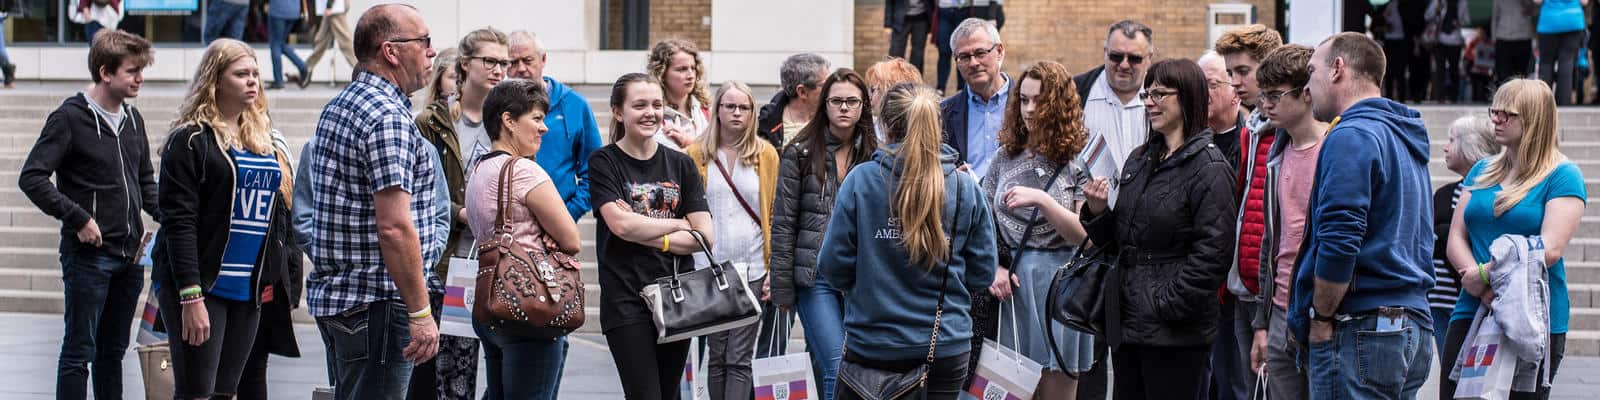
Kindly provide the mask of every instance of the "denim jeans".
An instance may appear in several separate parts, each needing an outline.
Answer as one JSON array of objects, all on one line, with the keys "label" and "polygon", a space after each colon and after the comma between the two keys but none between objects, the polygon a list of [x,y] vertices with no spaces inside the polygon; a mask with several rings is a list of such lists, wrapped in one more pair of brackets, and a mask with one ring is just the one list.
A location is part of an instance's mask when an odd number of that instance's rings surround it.
[{"label": "denim jeans", "polygon": [[58,366],[56,393],[58,399],[85,399],[88,395],[88,383],[92,367],[94,397],[98,399],[122,399],[122,362],[129,343],[135,308],[144,283],[143,268],[132,260],[97,252],[61,255],[65,303],[65,329]]},{"label": "denim jeans", "polygon": [[1429,375],[1433,356],[1432,325],[1421,311],[1404,311],[1399,330],[1378,332],[1379,321],[1383,319],[1376,313],[1354,316],[1352,320],[1337,322],[1330,341],[1309,344],[1309,380],[1311,384],[1311,398],[1315,400],[1356,399],[1414,399]]},{"label": "denim jeans", "polygon": [[516,399],[541,400],[555,400],[559,394],[559,387],[569,346],[566,337],[551,339],[535,339],[506,335],[501,331],[484,324],[474,322],[473,327],[483,348],[487,372],[487,391],[482,399],[489,400]]},{"label": "denim jeans", "polygon": [[107,28],[97,21],[92,21],[84,25],[85,39],[87,43],[92,43],[95,36],[100,30]]},{"label": "denim jeans", "polygon": [[287,43],[289,33],[298,19],[290,19],[269,17],[269,45],[271,61],[273,72],[273,81],[272,86],[278,87],[283,85],[283,71],[281,58],[286,56],[297,69],[303,80],[306,75],[307,65]]},{"label": "denim jeans", "polygon": [[383,399],[400,400],[404,399],[413,367],[412,363],[403,357],[403,349],[410,341],[409,323],[404,303],[397,301],[379,301],[361,305],[332,316],[317,317],[317,323],[327,349],[330,377],[334,382],[336,400]]},{"label": "denim jeans", "polygon": [[224,1],[210,1],[207,5],[206,17],[202,35],[203,43],[207,44],[220,37],[224,37],[243,41],[243,34],[249,6],[235,4]]},{"label": "denim jeans", "polygon": [[821,400],[830,400],[834,397],[838,366],[842,357],[844,337],[842,292],[832,287],[819,274],[812,287],[798,289],[796,305],[804,331],[808,351],[812,357],[813,369],[818,379],[818,389],[822,391]]}]

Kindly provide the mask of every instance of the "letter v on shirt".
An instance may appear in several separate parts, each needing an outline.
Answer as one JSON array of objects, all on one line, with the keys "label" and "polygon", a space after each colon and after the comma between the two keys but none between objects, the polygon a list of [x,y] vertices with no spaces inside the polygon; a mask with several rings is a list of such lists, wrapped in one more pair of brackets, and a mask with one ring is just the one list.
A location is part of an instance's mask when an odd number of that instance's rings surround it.
[{"label": "letter v on shirt", "polygon": [[231,149],[236,165],[234,201],[230,223],[229,236],[223,257],[219,275],[209,294],[236,301],[250,301],[252,293],[251,279],[267,234],[273,205],[282,176],[282,172],[275,158],[270,155],[260,155],[237,149]]}]

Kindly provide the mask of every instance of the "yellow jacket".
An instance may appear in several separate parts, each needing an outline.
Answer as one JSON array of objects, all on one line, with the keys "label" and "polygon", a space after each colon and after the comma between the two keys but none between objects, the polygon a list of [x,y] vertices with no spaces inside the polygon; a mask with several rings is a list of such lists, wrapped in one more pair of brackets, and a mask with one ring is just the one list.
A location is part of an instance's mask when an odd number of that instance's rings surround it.
[{"label": "yellow jacket", "polygon": [[[760,215],[759,223],[762,231],[764,246],[763,258],[770,258],[771,248],[771,209],[774,202],[779,170],[779,157],[775,148],[769,143],[763,140],[756,140],[760,148],[755,166],[760,182],[758,200],[752,205]],[[706,187],[713,185],[726,185],[726,182],[720,179],[714,182],[708,179],[707,169],[710,164],[710,160],[703,158],[698,143],[694,143],[684,150],[693,160]],[[766,268],[770,271],[770,265]]]}]

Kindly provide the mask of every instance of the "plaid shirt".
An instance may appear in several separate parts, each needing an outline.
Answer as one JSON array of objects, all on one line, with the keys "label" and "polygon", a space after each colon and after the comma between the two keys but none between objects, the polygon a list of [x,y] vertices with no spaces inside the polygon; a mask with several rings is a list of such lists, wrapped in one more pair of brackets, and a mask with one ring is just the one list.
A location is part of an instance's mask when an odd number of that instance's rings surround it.
[{"label": "plaid shirt", "polygon": [[[360,70],[351,84],[332,99],[323,109],[303,169],[310,171],[313,224],[309,253],[315,267],[307,279],[308,303],[311,315],[319,317],[334,315],[359,305],[376,301],[402,299],[384,265],[380,249],[373,193],[396,186],[412,195],[410,212],[422,243],[433,243],[440,233],[431,221],[434,206],[437,180],[429,146],[420,135],[411,115],[409,99],[396,85],[376,75]],[[428,262],[422,268],[429,292],[443,292],[443,285]],[[422,259],[437,259],[440,250],[435,246],[422,246]]]}]

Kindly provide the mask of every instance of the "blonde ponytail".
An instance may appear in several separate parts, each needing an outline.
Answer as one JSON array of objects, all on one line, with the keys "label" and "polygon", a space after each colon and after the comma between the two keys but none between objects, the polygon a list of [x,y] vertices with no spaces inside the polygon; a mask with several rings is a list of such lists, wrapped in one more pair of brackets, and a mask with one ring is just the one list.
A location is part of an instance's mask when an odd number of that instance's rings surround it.
[{"label": "blonde ponytail", "polygon": [[935,265],[945,262],[950,256],[945,233],[942,226],[942,212],[945,201],[945,176],[940,161],[942,134],[940,120],[939,97],[933,90],[918,84],[901,84],[890,89],[884,101],[883,111],[890,137],[901,145],[896,152],[900,177],[892,199],[892,215],[899,217],[903,233],[901,242],[913,264],[929,270]]}]

